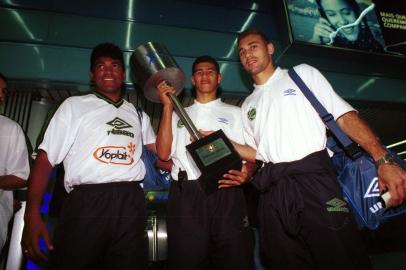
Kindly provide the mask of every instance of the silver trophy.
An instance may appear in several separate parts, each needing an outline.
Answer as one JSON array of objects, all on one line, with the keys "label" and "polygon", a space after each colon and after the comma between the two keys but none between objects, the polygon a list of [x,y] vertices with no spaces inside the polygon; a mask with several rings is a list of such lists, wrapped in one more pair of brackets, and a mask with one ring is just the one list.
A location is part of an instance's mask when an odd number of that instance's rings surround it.
[{"label": "silver trophy", "polygon": [[145,97],[149,100],[156,103],[160,103],[158,92],[156,87],[160,82],[165,81],[175,89],[176,95],[171,94],[169,95],[172,101],[175,110],[181,120],[194,140],[199,140],[201,137],[197,129],[187,114],[177,97],[183,90],[185,82],[185,77],[183,72],[169,53],[169,51],[161,44],[153,42],[149,42],[139,46],[132,55],[130,61],[132,72],[137,83],[142,87]]}]

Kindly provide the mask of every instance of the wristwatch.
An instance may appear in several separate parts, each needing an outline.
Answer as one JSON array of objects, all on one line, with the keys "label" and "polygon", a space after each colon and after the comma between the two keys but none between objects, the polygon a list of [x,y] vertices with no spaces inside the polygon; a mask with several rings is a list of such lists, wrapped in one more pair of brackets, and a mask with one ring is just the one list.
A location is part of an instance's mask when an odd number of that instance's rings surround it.
[{"label": "wristwatch", "polygon": [[389,153],[386,154],[377,160],[376,159],[375,163],[377,169],[380,165],[387,164],[396,164],[396,162],[393,156]]}]

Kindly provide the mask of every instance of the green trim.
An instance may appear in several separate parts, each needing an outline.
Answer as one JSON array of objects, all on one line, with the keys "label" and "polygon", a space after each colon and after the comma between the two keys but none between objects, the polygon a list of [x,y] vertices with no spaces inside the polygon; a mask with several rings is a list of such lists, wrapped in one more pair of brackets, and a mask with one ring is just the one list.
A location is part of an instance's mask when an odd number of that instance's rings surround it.
[{"label": "green trim", "polygon": [[111,104],[117,108],[118,108],[123,104],[124,100],[122,97],[121,97],[119,101],[115,102],[111,100],[111,99],[104,95],[99,92],[95,91],[93,91],[93,94],[97,97]]}]

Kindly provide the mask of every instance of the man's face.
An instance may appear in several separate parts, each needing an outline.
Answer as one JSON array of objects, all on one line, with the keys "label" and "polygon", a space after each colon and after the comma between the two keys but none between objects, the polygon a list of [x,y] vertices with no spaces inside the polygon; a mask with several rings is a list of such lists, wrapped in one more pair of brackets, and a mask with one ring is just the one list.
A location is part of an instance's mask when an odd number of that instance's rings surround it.
[{"label": "man's face", "polygon": [[7,86],[6,82],[2,79],[0,77],[0,104],[4,104],[6,102]]},{"label": "man's face", "polygon": [[218,86],[220,83],[222,78],[220,74],[218,73],[214,64],[209,62],[201,62],[195,66],[194,72],[192,76],[192,84],[196,89],[197,92],[204,93],[216,93]]},{"label": "man's face", "polygon": [[98,58],[95,63],[94,67],[91,73],[91,78],[94,82],[96,86],[96,90],[101,93],[105,95],[109,96],[109,94],[116,94],[121,92],[121,87],[125,78],[124,69],[120,61],[107,56],[103,56]]},{"label": "man's face", "polygon": [[265,70],[272,62],[272,56],[274,49],[272,43],[266,44],[264,40],[258,35],[254,34],[247,36],[239,41],[239,54],[240,60],[245,70],[253,76]]}]

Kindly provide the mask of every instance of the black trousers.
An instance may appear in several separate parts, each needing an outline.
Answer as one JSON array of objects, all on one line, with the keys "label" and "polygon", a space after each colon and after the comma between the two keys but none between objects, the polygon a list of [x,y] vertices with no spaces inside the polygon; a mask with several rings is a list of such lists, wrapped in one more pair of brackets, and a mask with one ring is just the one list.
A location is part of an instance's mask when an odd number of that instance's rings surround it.
[{"label": "black trousers", "polygon": [[174,270],[221,269],[227,270],[252,269],[253,265],[253,236],[249,224],[244,196],[242,188],[233,188],[221,189],[207,196],[203,192],[196,181],[184,181],[180,190],[178,182],[173,180],[170,188],[167,221],[169,262],[169,268]]},{"label": "black trousers", "polygon": [[259,222],[261,245],[267,266],[271,265],[273,269],[295,270],[332,269],[358,270],[371,269],[370,262],[356,226],[353,215],[348,205],[343,199],[341,191],[336,180],[336,174],[326,151],[321,151],[312,154],[298,161],[288,163],[268,164],[258,173],[254,180],[262,189],[259,205]]},{"label": "black trousers", "polygon": [[76,186],[68,196],[63,206],[54,237],[54,250],[50,255],[50,268],[56,270],[94,270],[99,269],[124,270],[147,269],[147,237],[145,232],[146,224],[146,210],[143,189],[135,182],[116,183],[87,185]]}]

